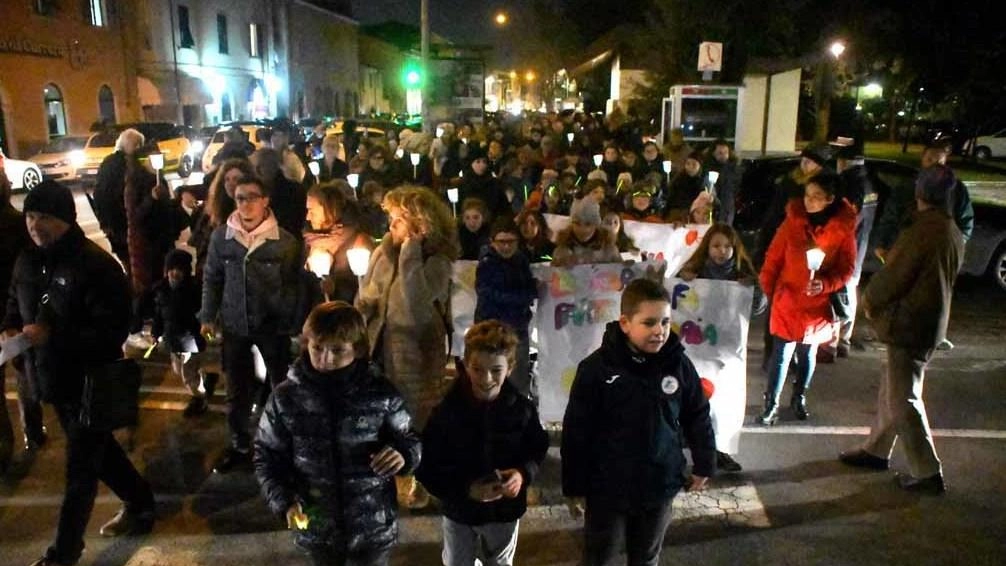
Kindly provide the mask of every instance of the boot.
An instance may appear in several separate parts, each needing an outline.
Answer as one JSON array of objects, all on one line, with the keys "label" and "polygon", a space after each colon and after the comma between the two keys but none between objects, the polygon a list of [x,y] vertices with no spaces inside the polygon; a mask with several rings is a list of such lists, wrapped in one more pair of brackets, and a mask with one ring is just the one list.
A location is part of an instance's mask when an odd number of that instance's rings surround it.
[{"label": "boot", "polygon": [[804,392],[800,391],[793,394],[790,405],[793,412],[798,420],[807,420],[809,416],[806,405],[806,396]]},{"label": "boot", "polygon": [[765,399],[765,407],[763,413],[758,417],[758,421],[763,425],[770,426],[774,424],[778,421],[778,403],[772,396],[770,393],[765,393],[764,397]]}]

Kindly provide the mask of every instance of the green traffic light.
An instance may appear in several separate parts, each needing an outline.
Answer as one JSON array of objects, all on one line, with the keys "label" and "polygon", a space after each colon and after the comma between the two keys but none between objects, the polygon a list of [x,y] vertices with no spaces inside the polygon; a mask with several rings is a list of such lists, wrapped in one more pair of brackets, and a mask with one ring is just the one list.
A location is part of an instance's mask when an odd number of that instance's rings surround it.
[{"label": "green traffic light", "polygon": [[406,80],[407,84],[412,85],[418,85],[420,81],[420,75],[418,71],[413,70],[407,72],[406,76]]}]

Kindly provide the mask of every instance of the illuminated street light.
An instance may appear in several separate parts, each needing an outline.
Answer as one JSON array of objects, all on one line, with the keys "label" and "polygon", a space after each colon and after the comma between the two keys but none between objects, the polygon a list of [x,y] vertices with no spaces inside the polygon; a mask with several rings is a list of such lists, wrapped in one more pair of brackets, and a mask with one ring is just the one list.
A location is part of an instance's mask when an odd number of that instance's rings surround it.
[{"label": "illuminated street light", "polygon": [[495,23],[500,26],[506,25],[508,21],[508,17],[506,13],[501,11],[496,14],[494,18]]},{"label": "illuminated street light", "polygon": [[829,48],[829,50],[836,59],[840,57],[844,52],[846,48],[845,44],[840,41],[834,41]]},{"label": "illuminated street light", "polygon": [[536,77],[534,72],[532,71],[528,71],[525,75],[525,79],[527,82],[531,82],[535,80]]}]

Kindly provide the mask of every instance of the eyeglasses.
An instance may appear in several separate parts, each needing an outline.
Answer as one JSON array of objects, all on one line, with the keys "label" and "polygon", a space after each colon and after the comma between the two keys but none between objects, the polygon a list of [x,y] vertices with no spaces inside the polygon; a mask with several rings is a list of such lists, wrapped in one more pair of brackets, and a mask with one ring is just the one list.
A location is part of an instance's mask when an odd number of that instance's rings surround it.
[{"label": "eyeglasses", "polygon": [[233,197],[237,204],[255,203],[264,198],[263,195],[255,194],[250,195],[246,195],[238,196]]}]

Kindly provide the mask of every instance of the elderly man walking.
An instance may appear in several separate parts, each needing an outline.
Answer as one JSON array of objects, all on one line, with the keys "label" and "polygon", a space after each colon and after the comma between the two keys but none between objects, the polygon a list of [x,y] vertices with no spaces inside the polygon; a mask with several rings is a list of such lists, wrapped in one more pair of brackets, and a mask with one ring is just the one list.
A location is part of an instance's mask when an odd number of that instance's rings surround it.
[{"label": "elderly man walking", "polygon": [[863,300],[865,313],[873,321],[881,341],[887,344],[887,367],[880,384],[877,419],[869,436],[859,449],[841,453],[840,460],[848,465],[886,470],[897,439],[902,438],[910,472],[898,475],[899,485],[906,490],[941,495],[946,489],[940,460],[936,453],[922,397],[925,370],[934,352],[946,335],[954,281],[965,257],[963,236],[949,214],[946,206],[957,182],[950,169],[942,165],[936,165],[921,172],[916,184],[915,195],[918,208],[910,226],[902,232],[889,254],[885,268],[874,276],[866,289]]},{"label": "elderly man walking", "polygon": [[35,245],[22,252],[15,266],[3,329],[3,341],[8,345],[20,331],[31,345],[25,353],[25,367],[46,402],[53,404],[66,437],[65,489],[54,543],[33,566],[56,566],[76,564],[84,548],[84,536],[101,480],[125,504],[118,514],[99,530],[103,536],[137,535],[150,532],[154,522],[154,496],[149,484],[140,475],[110,431],[93,429],[82,422],[81,410],[86,370],[101,367],[120,358],[129,323],[130,295],[124,272],[111,256],[86,237],[76,221],[75,203],[69,189],[53,181],[45,181],[29,193],[22,206],[29,235]]}]

